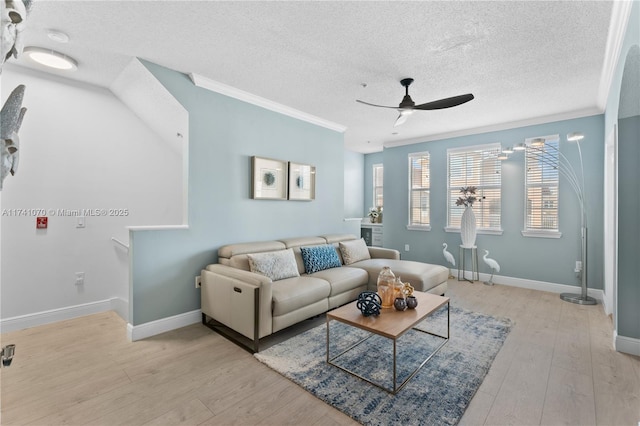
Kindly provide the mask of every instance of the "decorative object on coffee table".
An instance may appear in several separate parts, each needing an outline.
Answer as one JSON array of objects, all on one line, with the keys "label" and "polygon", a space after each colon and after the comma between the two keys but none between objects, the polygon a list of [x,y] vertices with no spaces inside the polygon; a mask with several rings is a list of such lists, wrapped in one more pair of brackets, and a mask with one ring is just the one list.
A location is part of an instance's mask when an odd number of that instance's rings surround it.
[{"label": "decorative object on coffee table", "polygon": [[418,305],[418,301],[416,297],[412,295],[406,297],[406,304],[408,309],[415,309]]},{"label": "decorative object on coffee table", "polygon": [[406,297],[404,284],[401,280],[401,276],[397,276],[394,285],[394,299],[397,298],[402,298]]},{"label": "decorative object on coffee table", "polygon": [[360,310],[365,317],[372,316],[372,315],[377,316],[380,314],[381,302],[380,296],[375,292],[368,291],[364,291],[359,294],[356,305]]},{"label": "decorative object on coffee table", "polygon": [[402,311],[406,310],[407,306],[407,305],[406,301],[404,297],[396,297],[394,303],[394,308],[398,311]]},{"label": "decorative object on coffee table", "polygon": [[395,295],[394,297],[395,285],[395,275],[388,266],[384,266],[379,275],[377,281],[377,292],[381,299],[381,307],[385,309],[392,308],[393,306]]},{"label": "decorative object on coffee table", "polygon": [[409,282],[403,284],[403,292],[406,297],[413,296],[414,288]]}]

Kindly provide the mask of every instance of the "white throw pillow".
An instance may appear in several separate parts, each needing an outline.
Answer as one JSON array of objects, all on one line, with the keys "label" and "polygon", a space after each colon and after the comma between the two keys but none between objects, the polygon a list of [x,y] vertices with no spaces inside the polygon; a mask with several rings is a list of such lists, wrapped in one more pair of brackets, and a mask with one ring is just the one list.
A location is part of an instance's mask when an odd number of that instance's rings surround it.
[{"label": "white throw pillow", "polygon": [[363,260],[371,259],[369,251],[365,241],[361,238],[362,239],[349,241],[339,243],[340,250],[344,261],[344,264],[347,265]]},{"label": "white throw pillow", "polygon": [[296,260],[292,249],[278,251],[250,254],[247,255],[249,262],[251,272],[259,273],[268,277],[275,281],[287,278],[299,276]]}]

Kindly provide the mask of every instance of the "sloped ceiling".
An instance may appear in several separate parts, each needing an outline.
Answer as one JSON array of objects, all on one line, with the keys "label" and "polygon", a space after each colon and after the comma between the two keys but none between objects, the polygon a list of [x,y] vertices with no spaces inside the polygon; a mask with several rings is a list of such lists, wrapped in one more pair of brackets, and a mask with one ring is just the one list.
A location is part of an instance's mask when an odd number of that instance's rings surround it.
[{"label": "sloped ceiling", "polygon": [[[50,48],[76,58],[80,68],[64,77],[109,87],[134,56],[186,73],[194,73],[346,127],[346,148],[360,152],[380,151],[381,146],[421,140],[528,120],[586,115],[598,112],[598,96],[605,58],[613,1],[523,1],[323,2],[111,1],[36,1],[25,34],[25,45]],[[369,107],[355,102],[358,98],[375,104],[398,105],[404,93],[398,81],[406,76],[416,79],[409,91],[416,104],[465,93],[473,93],[476,99],[462,106],[438,111],[417,112],[402,126],[395,128],[396,110]],[[71,40],[61,45],[46,35],[51,29],[65,32]],[[21,66],[37,67],[23,56],[15,63]]]}]

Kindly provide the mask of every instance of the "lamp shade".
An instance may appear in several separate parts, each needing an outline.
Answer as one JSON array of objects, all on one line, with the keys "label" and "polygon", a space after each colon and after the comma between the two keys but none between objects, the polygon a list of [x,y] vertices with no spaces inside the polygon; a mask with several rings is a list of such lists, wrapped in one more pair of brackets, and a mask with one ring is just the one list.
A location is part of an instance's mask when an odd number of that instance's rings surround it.
[{"label": "lamp shade", "polygon": [[567,141],[572,142],[578,142],[584,139],[584,135],[582,133],[578,132],[573,132],[568,134],[567,135]]},{"label": "lamp shade", "polygon": [[522,151],[526,150],[526,145],[523,143],[518,143],[512,148],[516,151]]},{"label": "lamp shade", "polygon": [[545,143],[546,142],[544,138],[535,138],[531,140],[531,146],[534,147],[539,148],[544,147]]}]

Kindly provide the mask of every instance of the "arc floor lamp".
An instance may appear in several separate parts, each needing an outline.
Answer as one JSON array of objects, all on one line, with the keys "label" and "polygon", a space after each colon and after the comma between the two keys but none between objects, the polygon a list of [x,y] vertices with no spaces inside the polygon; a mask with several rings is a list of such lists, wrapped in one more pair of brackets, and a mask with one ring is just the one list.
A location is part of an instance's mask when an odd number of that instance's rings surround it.
[{"label": "arc floor lamp", "polygon": [[[596,299],[587,295],[587,213],[585,199],[584,169],[580,143],[584,138],[584,134],[577,132],[567,134],[567,141],[576,143],[578,149],[580,165],[580,178],[566,157],[554,146],[545,145],[545,140],[541,138],[534,139],[531,144],[526,147],[538,160],[550,166],[556,167],[559,173],[566,178],[576,195],[579,202],[581,217],[581,261],[582,267],[580,271],[581,277],[581,294],[565,293],[560,294],[561,299],[568,302],[584,305],[593,305],[597,304]],[[551,164],[545,154],[545,148],[550,148],[558,152],[558,161],[557,165]]]}]

